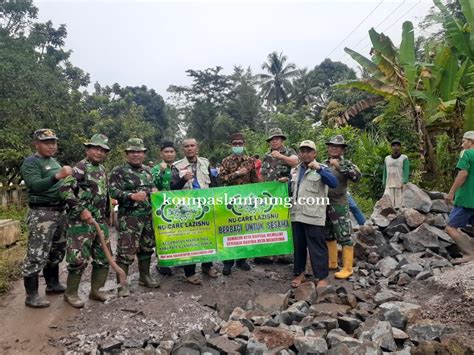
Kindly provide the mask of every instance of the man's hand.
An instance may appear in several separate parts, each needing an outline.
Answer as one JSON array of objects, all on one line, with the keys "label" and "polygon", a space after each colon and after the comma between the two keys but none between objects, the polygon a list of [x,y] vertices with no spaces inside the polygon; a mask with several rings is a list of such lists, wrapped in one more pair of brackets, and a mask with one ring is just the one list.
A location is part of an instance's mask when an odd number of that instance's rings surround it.
[{"label": "man's hand", "polygon": [[237,172],[238,176],[242,176],[247,174],[248,173],[248,169],[244,167],[240,169]]},{"label": "man's hand", "polygon": [[164,161],[160,163],[160,169],[162,173],[167,167],[167,165]]},{"label": "man's hand", "polygon": [[65,165],[67,166],[63,166],[55,175],[55,178],[58,180],[60,180],[64,178],[73,174],[73,169],[69,166]]},{"label": "man's hand", "polygon": [[338,159],[331,158],[329,161],[330,165],[334,166],[335,168],[335,169],[339,170],[340,168],[340,164]]},{"label": "man's hand", "polygon": [[93,218],[91,213],[88,209],[84,209],[81,213],[80,215],[80,219],[86,223],[88,224],[92,224],[93,222]]},{"label": "man's hand", "polygon": [[280,158],[284,156],[279,152],[280,151],[275,150],[274,149],[271,153],[272,157],[278,159],[282,159]]},{"label": "man's hand", "polygon": [[151,189],[151,191],[152,193],[159,192],[158,188],[154,187]]},{"label": "man's hand", "polygon": [[448,193],[445,198],[445,201],[450,204],[453,204],[454,196],[454,194],[452,193]]},{"label": "man's hand", "polygon": [[147,192],[141,191],[140,192],[134,193],[129,197],[134,201],[139,202],[141,202],[146,201],[148,197],[146,193]]},{"label": "man's hand", "polygon": [[194,176],[192,172],[193,171],[187,171],[185,175],[183,176],[186,181],[192,180],[194,177]]},{"label": "man's hand", "polygon": [[310,168],[312,170],[319,170],[321,167],[319,163],[315,161],[312,161],[312,162],[308,164],[308,168]]},{"label": "man's hand", "polygon": [[284,183],[286,183],[290,180],[286,177],[282,177],[278,179],[278,181]]}]

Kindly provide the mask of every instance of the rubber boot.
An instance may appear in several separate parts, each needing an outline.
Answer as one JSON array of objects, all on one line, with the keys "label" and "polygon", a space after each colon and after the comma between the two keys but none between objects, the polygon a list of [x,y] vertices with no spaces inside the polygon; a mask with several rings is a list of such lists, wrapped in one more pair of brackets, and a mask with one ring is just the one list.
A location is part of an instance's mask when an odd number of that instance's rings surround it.
[{"label": "rubber boot", "polygon": [[455,241],[456,245],[463,256],[462,258],[453,259],[452,262],[453,266],[474,260],[474,240],[465,234],[458,230],[459,235],[455,236],[450,234],[451,238]]},{"label": "rubber boot", "polygon": [[64,293],[65,289],[65,288],[59,281],[59,265],[57,264],[53,266],[46,266],[43,270],[43,275],[45,279],[46,285],[46,291],[45,289],[46,294],[59,294]]},{"label": "rubber boot", "polygon": [[91,277],[91,290],[89,295],[89,299],[105,302],[108,298],[107,294],[99,289],[104,286],[108,276],[109,269],[108,267],[102,268],[97,267],[93,266]]},{"label": "rubber boot", "polygon": [[77,308],[81,308],[84,306],[84,302],[81,299],[78,294],[79,285],[81,280],[82,274],[77,274],[69,272],[67,280],[67,286],[64,295],[64,300],[73,307]]},{"label": "rubber boot", "polygon": [[327,241],[328,252],[329,262],[329,268],[330,270],[334,270],[338,269],[338,256],[337,241],[335,240],[329,240],[331,241]]},{"label": "rubber boot", "polygon": [[26,293],[25,305],[29,307],[36,308],[44,308],[49,307],[50,303],[46,300],[38,295],[38,288],[39,280],[38,273],[30,276],[24,277],[24,285]]},{"label": "rubber boot", "polygon": [[[123,287],[122,286],[118,287],[118,297],[126,297],[130,296],[130,292],[128,284]],[[126,275],[128,275],[129,267],[129,265],[127,264],[121,263],[117,263],[120,268],[124,271]],[[120,284],[120,281],[118,275],[117,276],[117,284]]]},{"label": "rubber boot", "polygon": [[354,247],[352,246],[343,246],[342,252],[343,262],[343,267],[341,271],[334,274],[335,277],[339,279],[346,279],[350,277],[353,273],[353,261]]},{"label": "rubber boot", "polygon": [[153,280],[150,275],[150,267],[151,259],[145,259],[141,260],[138,260],[139,272],[139,284],[140,286],[144,286],[150,288],[155,288],[159,287],[159,282]]}]

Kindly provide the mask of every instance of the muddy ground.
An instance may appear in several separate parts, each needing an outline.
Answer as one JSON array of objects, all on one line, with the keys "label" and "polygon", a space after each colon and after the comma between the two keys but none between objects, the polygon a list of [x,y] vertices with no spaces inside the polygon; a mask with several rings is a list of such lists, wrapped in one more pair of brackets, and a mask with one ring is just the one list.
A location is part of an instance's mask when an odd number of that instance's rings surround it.
[{"label": "muddy ground", "polygon": [[[158,342],[163,339],[174,339],[192,329],[213,327],[228,316],[236,306],[245,307],[246,303],[262,293],[284,293],[288,291],[292,276],[291,265],[276,264],[266,265],[253,265],[253,271],[247,272],[235,269],[231,277],[221,275],[216,280],[203,275],[203,285],[197,286],[185,283],[182,268],[176,268],[174,276],[168,277],[159,276],[153,267],[153,275],[162,280],[160,288],[151,290],[138,286],[138,272],[135,263],[129,277],[133,293],[131,297],[119,299],[115,297],[105,304],[88,300],[85,307],[81,310],[74,309],[63,301],[62,295],[47,296],[52,305],[45,309],[32,309],[24,306],[24,289],[21,281],[16,282],[11,291],[0,299],[0,354],[58,354],[69,349],[88,349],[91,339],[95,338],[103,345],[114,336],[121,338],[128,347],[141,347],[144,342]],[[453,273],[435,283],[413,283],[406,289],[404,300],[423,305],[423,318],[436,320],[448,324],[454,331],[455,335],[461,342],[474,348],[473,299],[461,288],[451,282],[458,277],[466,279],[466,270],[456,268]],[[89,289],[90,266],[81,283],[81,297],[86,300]],[[105,288],[115,295],[115,276],[111,271]],[[332,281],[332,282],[350,287],[351,281]],[[63,262],[61,278],[65,283],[66,275],[65,264]],[[43,281],[40,287],[41,293],[45,293]],[[222,269],[222,264],[217,264],[218,269]]]}]

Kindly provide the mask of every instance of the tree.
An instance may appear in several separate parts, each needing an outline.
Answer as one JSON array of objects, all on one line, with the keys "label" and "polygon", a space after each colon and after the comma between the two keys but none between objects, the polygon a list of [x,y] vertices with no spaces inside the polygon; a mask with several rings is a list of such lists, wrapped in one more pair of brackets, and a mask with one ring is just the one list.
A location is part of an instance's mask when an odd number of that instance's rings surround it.
[{"label": "tree", "polygon": [[260,79],[261,95],[266,106],[272,109],[279,104],[286,103],[292,90],[291,78],[297,75],[296,67],[295,64],[291,63],[286,64],[287,58],[283,53],[278,54],[276,51],[269,54],[267,58],[267,62],[263,63],[261,67],[262,69],[267,71],[268,73],[263,73],[256,76],[259,81]]}]

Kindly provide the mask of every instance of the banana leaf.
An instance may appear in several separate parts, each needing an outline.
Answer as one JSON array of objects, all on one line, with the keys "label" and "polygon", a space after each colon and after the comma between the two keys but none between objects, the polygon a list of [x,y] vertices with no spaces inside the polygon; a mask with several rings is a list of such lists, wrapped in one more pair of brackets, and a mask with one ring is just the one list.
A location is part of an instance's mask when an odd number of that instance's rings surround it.
[{"label": "banana leaf", "polygon": [[467,100],[466,101],[466,105],[464,111],[464,131],[469,131],[474,130],[474,98],[472,97]]},{"label": "banana leaf", "polygon": [[415,86],[415,80],[417,72],[417,68],[416,64],[414,31],[412,22],[408,21],[403,23],[402,41],[400,45],[399,54],[399,59],[400,63],[403,67],[408,86],[412,90]]}]

